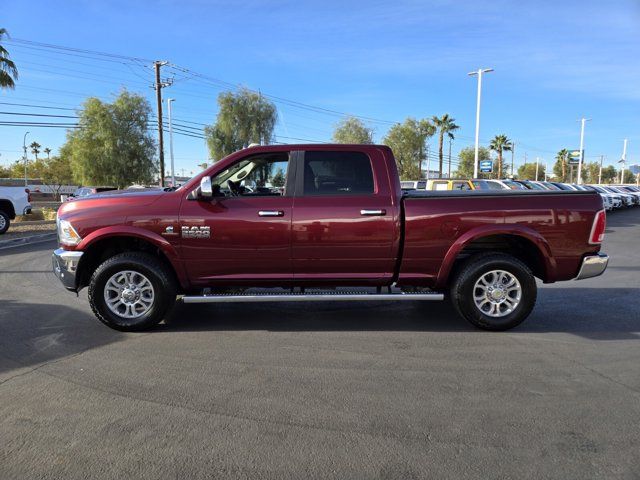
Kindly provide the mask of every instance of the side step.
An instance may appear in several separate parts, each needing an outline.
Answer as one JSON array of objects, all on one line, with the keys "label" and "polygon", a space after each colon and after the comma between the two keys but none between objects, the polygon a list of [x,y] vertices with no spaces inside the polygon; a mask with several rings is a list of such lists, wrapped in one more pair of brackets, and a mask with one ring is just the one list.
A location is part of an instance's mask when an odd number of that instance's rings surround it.
[{"label": "side step", "polygon": [[324,292],[320,293],[260,293],[230,294],[191,296],[185,296],[181,298],[184,303],[220,303],[243,302],[304,302],[327,301],[443,301],[444,295],[440,293],[385,293],[340,292],[330,293]]}]

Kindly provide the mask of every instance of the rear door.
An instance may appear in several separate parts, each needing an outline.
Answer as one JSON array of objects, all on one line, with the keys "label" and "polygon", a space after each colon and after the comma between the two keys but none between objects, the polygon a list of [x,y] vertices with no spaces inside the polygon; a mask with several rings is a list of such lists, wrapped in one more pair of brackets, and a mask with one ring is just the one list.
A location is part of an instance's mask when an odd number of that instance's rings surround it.
[{"label": "rear door", "polygon": [[301,152],[296,167],[296,191],[294,199],[292,226],[292,256],[295,281],[327,281],[339,284],[341,280],[350,281],[357,280],[364,284],[389,279],[393,276],[399,240],[399,207],[393,204],[389,179],[382,150],[371,149],[366,153],[355,150],[330,150],[323,149]]}]

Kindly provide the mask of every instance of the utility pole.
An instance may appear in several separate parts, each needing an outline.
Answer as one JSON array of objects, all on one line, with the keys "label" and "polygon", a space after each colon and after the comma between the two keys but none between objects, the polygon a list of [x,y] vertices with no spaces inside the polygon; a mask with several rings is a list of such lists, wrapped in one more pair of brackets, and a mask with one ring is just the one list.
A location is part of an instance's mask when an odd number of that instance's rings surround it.
[{"label": "utility pole", "polygon": [[173,142],[172,119],[171,113],[172,111],[171,106],[174,99],[168,97],[167,101],[168,111],[169,133],[170,149],[171,171],[172,187],[176,188],[175,175],[174,161]]},{"label": "utility pole", "polygon": [[479,139],[480,117],[481,96],[482,84],[482,77],[483,73],[488,73],[494,70],[490,68],[484,69],[481,68],[476,71],[468,73],[469,76],[476,76],[476,74],[478,78],[477,85],[477,95],[476,118],[475,143],[474,162],[474,178],[478,178],[479,156]]},{"label": "utility pole", "polygon": [[451,157],[452,143],[452,139],[453,138],[449,137],[449,143],[448,162],[448,178],[451,179]]},{"label": "utility pole", "polygon": [[621,167],[620,184],[624,183],[624,172],[626,164],[626,155],[627,149],[628,139],[624,139],[623,150],[622,159],[618,162],[621,163]]},{"label": "utility pole", "polygon": [[602,184],[602,173],[603,161],[604,155],[601,155],[600,158],[600,162],[598,180],[598,184]]},{"label": "utility pole", "polygon": [[544,179],[544,181],[546,181],[549,179],[547,178],[548,172],[548,162],[549,161],[545,162]]},{"label": "utility pole", "polygon": [[587,119],[583,117],[580,121],[581,121],[580,147],[580,154],[578,167],[577,178],[577,183],[578,185],[582,184],[582,167],[584,160],[584,136],[585,122],[592,119]]},{"label": "utility pole", "polygon": [[27,157],[26,137],[30,132],[28,131],[24,134],[23,139],[23,158],[24,164],[25,182],[25,186],[26,188],[28,184],[27,165],[28,160]]},{"label": "utility pole", "polygon": [[427,181],[430,177],[430,148],[428,142],[426,145],[427,169],[426,176]]},{"label": "utility pole", "polygon": [[159,160],[160,166],[160,186],[164,187],[164,177],[165,173],[164,156],[163,131],[162,99],[161,89],[170,86],[172,82],[171,81],[161,82],[160,73],[160,68],[168,63],[167,61],[154,61],[155,75],[155,83],[154,87],[156,91],[158,125]]},{"label": "utility pole", "polygon": [[535,176],[535,180],[538,181],[538,177],[539,163],[539,157],[536,157],[536,163]]}]

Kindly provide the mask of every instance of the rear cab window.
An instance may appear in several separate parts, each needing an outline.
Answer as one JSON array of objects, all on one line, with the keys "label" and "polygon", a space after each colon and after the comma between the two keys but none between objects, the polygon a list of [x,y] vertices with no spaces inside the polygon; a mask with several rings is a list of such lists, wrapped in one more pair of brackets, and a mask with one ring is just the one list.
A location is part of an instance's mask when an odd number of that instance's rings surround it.
[{"label": "rear cab window", "polygon": [[375,193],[375,187],[371,161],[365,153],[353,151],[305,151],[304,156],[302,178],[302,190],[304,196],[329,195],[366,195]]}]

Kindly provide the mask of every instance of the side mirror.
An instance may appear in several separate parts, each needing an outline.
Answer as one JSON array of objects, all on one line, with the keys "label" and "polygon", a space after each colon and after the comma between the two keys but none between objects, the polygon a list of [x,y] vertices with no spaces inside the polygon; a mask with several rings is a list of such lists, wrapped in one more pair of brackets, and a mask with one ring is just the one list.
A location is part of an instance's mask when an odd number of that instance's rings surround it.
[{"label": "side mirror", "polygon": [[206,176],[201,179],[199,196],[200,198],[209,199],[213,197],[213,192],[211,180],[211,177]]}]

